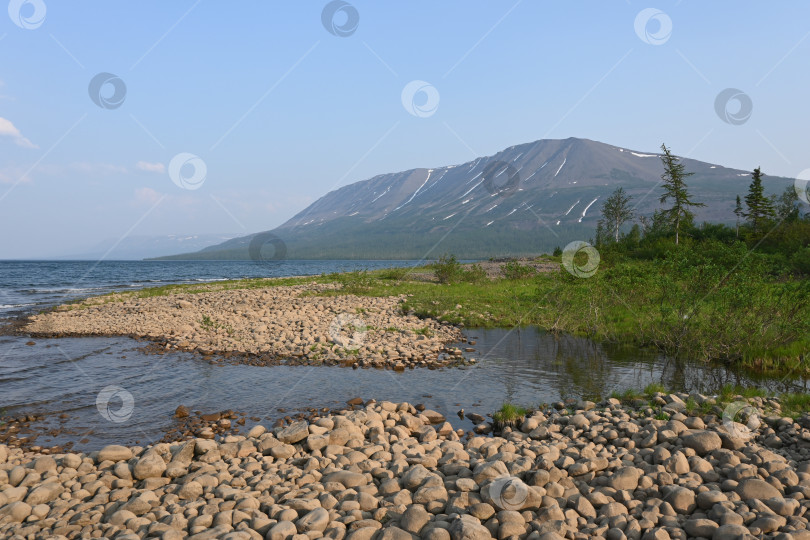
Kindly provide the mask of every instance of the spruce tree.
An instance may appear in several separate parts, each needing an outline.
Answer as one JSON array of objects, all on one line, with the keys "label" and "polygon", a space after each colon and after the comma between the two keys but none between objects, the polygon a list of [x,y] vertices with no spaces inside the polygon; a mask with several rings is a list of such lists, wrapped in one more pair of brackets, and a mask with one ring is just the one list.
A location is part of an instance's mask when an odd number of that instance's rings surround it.
[{"label": "spruce tree", "polygon": [[762,173],[758,166],[752,173],[752,182],[749,187],[749,193],[746,195],[745,200],[748,211],[744,214],[752,226],[755,233],[759,233],[767,222],[775,218],[775,212],[771,200],[764,195],[764,188],[762,184]]},{"label": "spruce tree", "polygon": [[675,155],[674,157],[664,143],[660,146],[664,154],[661,158],[665,170],[662,177],[664,192],[660,199],[661,204],[673,199],[672,207],[663,211],[670,225],[675,230],[675,245],[679,244],[680,229],[683,224],[691,222],[694,216],[689,207],[702,207],[706,205],[692,201],[684,180],[695,173],[685,172],[685,167]]},{"label": "spruce tree", "polygon": [[622,225],[633,218],[634,212],[630,205],[631,196],[627,195],[623,188],[619,186],[610,196],[603,205],[602,210],[602,217],[599,221],[598,225],[603,229],[610,232],[616,242],[619,240],[619,232]]}]

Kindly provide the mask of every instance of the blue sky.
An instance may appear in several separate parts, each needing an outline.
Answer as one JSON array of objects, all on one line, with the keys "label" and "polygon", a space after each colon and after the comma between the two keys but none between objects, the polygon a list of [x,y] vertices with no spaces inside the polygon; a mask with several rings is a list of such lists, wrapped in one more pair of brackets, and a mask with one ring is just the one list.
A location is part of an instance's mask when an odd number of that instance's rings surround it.
[{"label": "blue sky", "polygon": [[[664,140],[675,153],[722,165],[793,177],[810,167],[808,145],[810,70],[810,3],[797,1],[775,3],[671,1],[562,2],[516,1],[380,2],[354,1],[338,10],[332,20],[338,34],[355,12],[359,24],[335,36],[321,23],[326,1],[291,2],[186,0],[129,2],[14,0],[0,14],[0,227],[0,258],[42,257],[79,250],[106,239],[132,235],[257,232],[277,226],[328,191],[384,172],[457,163],[513,145],[543,138],[583,137],[643,151],[655,150]],[[726,88],[739,89],[752,105],[751,116],[729,124],[716,113],[715,98]],[[439,104],[425,103],[426,94],[418,93],[403,106],[402,90],[414,80],[430,84]],[[111,73],[124,83],[126,92],[106,83],[92,100],[87,87],[98,73]],[[172,176],[168,167],[177,154],[198,156]],[[725,109],[733,120],[741,103],[733,99]]]}]

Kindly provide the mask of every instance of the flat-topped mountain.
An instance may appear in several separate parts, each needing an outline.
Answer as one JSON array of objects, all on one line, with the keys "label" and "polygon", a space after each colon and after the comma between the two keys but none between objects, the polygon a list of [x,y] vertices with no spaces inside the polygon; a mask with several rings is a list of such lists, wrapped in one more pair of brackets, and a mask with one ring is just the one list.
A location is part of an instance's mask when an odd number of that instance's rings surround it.
[{"label": "flat-topped mountain", "polygon": [[[662,164],[658,153],[636,151],[585,139],[572,138],[561,140],[544,140],[513,146],[494,154],[457,165],[416,169],[380,175],[339,188],[325,195],[271,232],[286,244],[286,258],[431,258],[447,252],[471,258],[511,254],[530,254],[550,250],[574,240],[592,239],[603,200],[620,185],[630,194],[639,214],[651,215],[660,205]],[[734,220],[733,209],[736,195],[746,193],[751,172],[683,158],[686,169],[696,174],[687,180],[694,199],[707,205],[696,210],[696,221],[729,222]],[[249,235],[203,249],[199,252],[169,257],[180,259],[249,259],[248,246],[255,235]],[[783,190],[790,180],[772,177],[767,179],[772,192]]]}]

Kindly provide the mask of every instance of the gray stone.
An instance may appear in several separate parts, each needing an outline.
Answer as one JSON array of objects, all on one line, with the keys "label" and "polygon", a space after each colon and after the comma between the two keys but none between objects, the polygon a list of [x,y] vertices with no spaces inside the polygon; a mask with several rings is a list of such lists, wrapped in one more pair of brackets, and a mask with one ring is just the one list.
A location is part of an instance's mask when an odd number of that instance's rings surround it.
[{"label": "gray stone", "polygon": [[162,457],[153,449],[150,449],[140,458],[133,468],[133,477],[139,480],[156,477],[160,477],[166,469],[166,463]]},{"label": "gray stone", "polygon": [[335,472],[328,475],[321,481],[326,482],[334,482],[342,484],[347,488],[353,488],[368,484],[368,481],[363,474],[345,470]]},{"label": "gray stone", "polygon": [[696,507],[695,500],[695,493],[690,489],[680,486],[676,486],[668,493],[664,499],[665,502],[668,502],[677,513],[682,514],[692,513]]},{"label": "gray stone", "polygon": [[32,512],[32,506],[22,501],[17,501],[0,508],[0,517],[8,517],[13,522],[21,522],[30,516]]},{"label": "gray stone", "polygon": [[712,540],[738,540],[747,537],[750,533],[748,529],[742,525],[732,524],[726,524],[718,527],[714,532],[712,536]]},{"label": "gray stone", "polygon": [[687,520],[684,524],[684,530],[691,536],[695,537],[712,538],[714,531],[720,526],[712,520],[700,518],[702,519],[693,519]]},{"label": "gray stone", "polygon": [[124,461],[132,458],[132,451],[126,447],[118,445],[108,445],[99,451],[96,460],[100,463],[104,461]]},{"label": "gray stone", "polygon": [[758,499],[762,500],[781,497],[781,493],[774,487],[770,484],[758,478],[745,478],[739,482],[735,490],[742,500],[754,499]]},{"label": "gray stone", "polygon": [[296,527],[299,533],[305,533],[311,531],[324,531],[329,523],[329,515],[328,511],[322,508],[316,508],[305,515],[296,522]]},{"label": "gray stone", "polygon": [[685,447],[692,448],[698,455],[703,456],[722,447],[722,441],[720,437],[717,433],[709,431],[697,431],[683,437],[683,443]]},{"label": "gray stone", "polygon": [[608,486],[617,490],[627,490],[632,491],[637,488],[640,475],[639,470],[634,467],[623,467],[618,470],[609,477],[608,482]]},{"label": "gray stone", "polygon": [[289,426],[278,431],[276,435],[277,439],[282,442],[288,444],[294,444],[306,438],[309,434],[308,424],[305,420],[293,423]]},{"label": "gray stone", "polygon": [[491,537],[489,530],[487,528],[471,519],[462,519],[457,520],[451,524],[449,531],[452,540],[489,540]]},{"label": "gray stone", "polygon": [[47,482],[31,490],[25,500],[25,502],[33,506],[50,502],[57,498],[63,492],[64,488],[60,483],[52,482]]},{"label": "gray stone", "polygon": [[400,519],[400,526],[406,531],[418,535],[421,530],[430,520],[431,515],[427,512],[423,506],[419,505],[412,505],[403,513]]},{"label": "gray stone", "polygon": [[388,526],[381,530],[378,536],[375,536],[376,540],[418,540],[418,537],[395,526]]},{"label": "gray stone", "polygon": [[281,521],[269,529],[265,536],[266,540],[286,540],[290,539],[297,534],[296,525],[290,521]]}]

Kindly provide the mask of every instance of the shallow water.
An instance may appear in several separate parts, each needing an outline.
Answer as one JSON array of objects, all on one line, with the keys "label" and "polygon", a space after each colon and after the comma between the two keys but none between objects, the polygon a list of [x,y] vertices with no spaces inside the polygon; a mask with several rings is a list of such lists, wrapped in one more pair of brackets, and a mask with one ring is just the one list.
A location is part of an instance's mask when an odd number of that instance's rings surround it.
[{"label": "shallow water", "polygon": [[[470,429],[472,425],[455,414],[460,409],[487,415],[506,401],[530,406],[571,396],[598,397],[629,388],[641,388],[654,381],[676,389],[712,393],[725,383],[758,385],[776,391],[807,389],[807,381],[782,379],[758,381],[721,367],[679,363],[649,351],[596,344],[590,340],[568,336],[556,337],[533,328],[509,330],[467,330],[468,339],[476,341],[475,352],[466,354],[479,362],[472,367],[435,370],[417,369],[401,372],[373,369],[351,369],[338,367],[215,365],[190,353],[147,354],[139,350],[146,344],[129,338],[77,338],[37,339],[32,346],[26,336],[0,336],[0,406],[4,415],[45,414],[45,419],[31,425],[40,436],[35,443],[45,446],[75,441],[74,449],[93,450],[110,443],[126,444],[154,442],[176,423],[172,414],[179,404],[208,413],[230,409],[261,418],[265,426],[290,413],[312,407],[341,407],[351,397],[419,403],[443,413],[456,428]],[[104,407],[105,388],[121,388]]]},{"label": "shallow water", "polygon": [[371,270],[395,266],[402,267],[418,264],[423,261],[313,260],[251,261],[0,261],[0,317],[18,315],[79,298],[117,291],[160,286],[168,284],[220,281],[228,279],[306,275],[357,270]]}]

